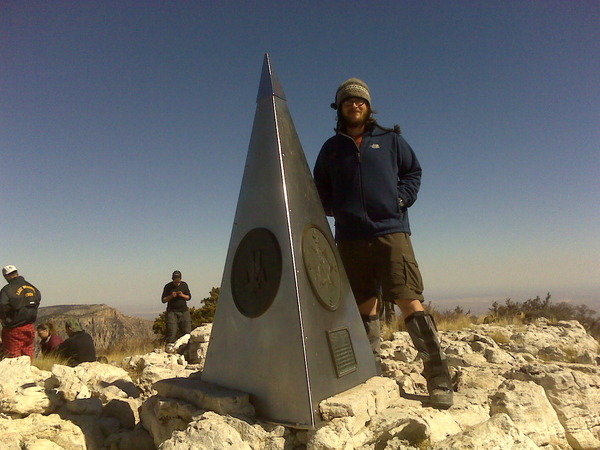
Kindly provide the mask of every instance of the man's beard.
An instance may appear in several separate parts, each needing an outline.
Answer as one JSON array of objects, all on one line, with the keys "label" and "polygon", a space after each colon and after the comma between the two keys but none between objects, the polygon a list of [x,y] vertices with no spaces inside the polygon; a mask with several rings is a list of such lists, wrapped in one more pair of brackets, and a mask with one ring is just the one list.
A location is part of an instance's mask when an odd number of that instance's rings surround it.
[{"label": "man's beard", "polygon": [[360,127],[366,124],[369,116],[369,111],[365,111],[361,113],[361,114],[358,118],[350,117],[345,116],[347,115],[342,115],[343,123],[344,124],[346,128],[353,128]]}]

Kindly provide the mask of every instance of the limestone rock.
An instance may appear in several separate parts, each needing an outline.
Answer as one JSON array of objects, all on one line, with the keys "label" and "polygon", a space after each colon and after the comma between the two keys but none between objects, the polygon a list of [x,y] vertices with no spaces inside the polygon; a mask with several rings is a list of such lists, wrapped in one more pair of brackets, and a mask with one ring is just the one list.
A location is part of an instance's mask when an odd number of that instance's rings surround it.
[{"label": "limestone rock", "polygon": [[64,448],[53,442],[47,439],[36,439],[32,441],[24,444],[23,450],[64,450]]},{"label": "limestone rock", "polygon": [[205,412],[193,405],[180,400],[169,399],[157,396],[153,396],[144,402],[140,410],[140,420],[144,427],[151,435],[156,446],[169,439],[174,431],[181,431],[185,430],[195,417],[198,417]]},{"label": "limestone rock", "polygon": [[56,414],[52,414],[48,416],[37,414],[32,414],[27,417],[20,419],[0,419],[0,447],[4,450],[21,450],[29,445],[41,445],[46,444],[48,449],[53,447],[49,444],[43,441],[50,441],[59,448],[71,450],[83,450],[87,449],[85,435],[79,427],[67,420],[64,420]]},{"label": "limestone rock", "polygon": [[11,450],[102,449],[119,450],[192,448],[313,449],[391,450],[396,449],[520,449],[541,448],[548,450],[600,448],[600,372],[597,343],[589,338],[578,323],[571,321],[554,324],[541,320],[526,326],[476,325],[470,330],[441,332],[442,345],[449,356],[455,402],[452,408],[442,411],[428,407],[425,381],[421,374],[423,364],[406,332],[393,332],[393,339],[382,343],[382,362],[384,377],[375,377],[358,386],[323,401],[319,406],[323,421],[313,430],[300,430],[262,423],[256,417],[248,394],[224,390],[202,382],[199,377],[210,335],[210,326],[199,327],[181,341],[180,355],[157,351],[129,358],[128,369],[135,374],[136,386],[126,371],[107,364],[85,363],[75,368],[55,365],[50,373],[31,366],[27,357],[0,361],[0,448]]},{"label": "limestone rock", "polygon": [[161,450],[178,450],[185,448],[197,450],[222,449],[250,450],[253,448],[249,444],[244,442],[238,432],[226,422],[222,416],[209,412],[207,412],[197,421],[192,424],[184,431],[175,432],[171,438],[167,440],[157,448]]},{"label": "limestone rock", "polygon": [[138,374],[137,378],[139,387],[144,391],[148,393],[152,393],[152,385],[156,382],[163,379],[179,377],[189,377],[194,371],[186,368],[187,364],[184,355],[174,354],[170,354],[160,351],[154,351],[144,355],[136,355],[129,358],[126,358],[124,362],[130,370]]},{"label": "limestone rock", "polygon": [[55,409],[57,405],[52,400],[45,391],[44,386],[45,378],[45,374],[34,366],[31,366],[29,356],[22,356],[17,358],[6,358],[0,362],[0,372],[2,375],[0,382],[0,412],[13,416],[21,417],[36,413],[48,413]]},{"label": "limestone rock", "polygon": [[227,389],[195,379],[183,378],[172,378],[159,381],[152,386],[160,396],[182,400],[190,403],[201,409],[214,411],[220,414],[227,414],[250,417],[254,416],[255,412],[254,408],[250,402],[249,394],[235,390]]},{"label": "limestone rock", "polygon": [[525,344],[537,348],[538,352],[542,351],[542,357],[550,361],[572,362],[580,360],[587,361],[591,355],[597,354],[599,346],[598,342],[586,332],[584,327],[576,321],[561,321],[555,325],[551,325],[546,321],[539,321],[535,324],[531,324],[521,330],[516,331],[511,335],[510,342],[519,345]]},{"label": "limestone rock", "polygon": [[80,415],[90,415],[99,416],[102,412],[103,408],[102,401],[98,398],[83,398],[66,402],[64,408],[68,411],[73,414]]},{"label": "limestone rock", "polygon": [[543,388],[535,383],[515,380],[506,380],[492,397],[490,409],[490,414],[506,413],[512,420],[517,428],[524,434],[529,437],[540,447],[549,446],[556,449],[566,449],[570,448],[567,442],[564,428],[561,424],[556,413],[547,398]]},{"label": "limestone rock", "polygon": [[519,380],[532,381],[542,386],[564,429],[568,443],[575,449],[593,449],[600,448],[600,381],[600,369],[596,366],[581,366],[573,365],[569,367],[552,364],[543,364],[539,363],[527,365],[506,374],[508,378]]},{"label": "limestone rock", "polygon": [[102,417],[112,417],[118,420],[122,429],[133,430],[139,421],[139,408],[142,402],[138,399],[128,399],[113,399],[104,406],[102,413]]},{"label": "limestone rock", "polygon": [[199,369],[202,370],[206,356],[211,332],[212,330],[212,324],[204,324],[191,331],[190,337],[187,349],[185,355],[188,362],[192,364],[199,364]]},{"label": "limestone rock", "polygon": [[[159,448],[164,450],[169,449],[191,448],[200,449],[220,448],[280,450],[284,450],[286,441],[283,435],[283,427],[274,427],[269,431],[259,424],[233,417],[220,415],[213,412],[207,412],[189,425],[184,432],[175,432],[170,440],[165,441]],[[188,443],[192,443],[192,447],[187,447]]]},{"label": "limestone rock", "polygon": [[84,398],[89,398],[93,396],[99,397],[102,392],[106,393],[106,389],[110,386],[123,392],[116,395],[119,397],[126,397],[130,394],[139,395],[138,390],[125,370],[109,364],[105,364],[98,362],[87,362],[74,367],[70,367],[56,364],[52,368],[52,377],[46,381],[46,388],[54,388],[61,393],[65,400],[72,400]]},{"label": "limestone rock", "polygon": [[134,430],[130,431],[114,433],[107,438],[105,442],[105,446],[107,450],[155,450],[155,446],[152,437],[142,426],[138,426]]},{"label": "limestone rock", "polygon": [[188,333],[189,334],[185,334],[177,339],[173,344],[173,352],[181,354],[183,354],[183,350],[186,349],[190,339],[190,334]]},{"label": "limestone rock", "polygon": [[[90,450],[102,450],[107,433],[117,432],[118,428],[118,423],[114,427],[114,424],[106,423],[115,419],[104,418],[90,415],[79,415],[70,413],[66,411],[60,411],[60,418],[64,421],[69,423],[77,428],[82,433],[85,438],[85,449]],[[70,447],[64,447],[67,449]]]},{"label": "limestone rock", "polygon": [[486,421],[468,430],[453,435],[441,441],[435,443],[428,448],[432,450],[465,449],[508,450],[533,450],[539,448],[531,439],[520,432],[507,414],[496,414]]},{"label": "limestone rock", "polygon": [[399,390],[395,381],[391,379],[382,377],[373,377],[366,382],[360,385],[329,398],[321,402],[319,406],[320,412],[324,420],[329,421],[335,418],[358,416],[371,416],[383,411],[394,401],[399,399]]}]

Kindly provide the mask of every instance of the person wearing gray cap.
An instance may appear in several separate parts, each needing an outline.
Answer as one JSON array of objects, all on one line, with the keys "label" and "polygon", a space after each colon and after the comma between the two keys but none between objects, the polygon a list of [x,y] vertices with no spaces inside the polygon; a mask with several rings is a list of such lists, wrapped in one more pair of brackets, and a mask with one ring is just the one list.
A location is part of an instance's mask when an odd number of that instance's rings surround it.
[{"label": "person wearing gray cap", "polygon": [[93,339],[90,334],[83,330],[82,326],[77,319],[69,319],[65,321],[65,331],[69,337],[64,342],[60,344],[57,350],[57,354],[67,359],[67,364],[72,367],[76,366],[84,362],[93,362],[97,360],[96,351]]},{"label": "person wearing gray cap", "polygon": [[2,344],[4,355],[8,357],[17,357],[27,354],[33,361],[34,353],[35,328],[33,324],[37,317],[38,308],[41,301],[41,294],[39,290],[21,276],[14,265],[8,265],[2,268],[2,273],[8,284],[0,290],[0,318],[2,322]]},{"label": "person wearing gray cap", "polygon": [[[171,352],[175,349],[173,344],[179,336],[191,333],[191,316],[188,308],[187,303],[191,298],[191,292],[186,282],[182,281],[181,271],[177,270],[172,273],[172,281],[168,283],[164,286],[161,298],[163,303],[167,303],[166,319],[167,333],[165,351]],[[180,330],[180,335],[177,334]]]},{"label": "person wearing gray cap", "polygon": [[335,217],[335,239],[370,342],[374,353],[378,370],[380,370],[380,346],[379,299],[395,303],[401,309],[409,335],[424,361],[424,376],[427,382],[430,405],[443,410],[453,405],[453,390],[446,357],[441,348],[439,337],[433,318],[423,310],[423,282],[410,239],[411,232],[408,217],[408,209],[415,203],[420,186],[422,169],[413,150],[400,134],[398,125],[391,129],[380,126],[373,116],[370,91],[366,83],[358,78],[351,78],[342,83],[336,91],[335,100],[331,105],[337,112],[336,134],[324,143],[314,167],[314,179],[326,214]]}]

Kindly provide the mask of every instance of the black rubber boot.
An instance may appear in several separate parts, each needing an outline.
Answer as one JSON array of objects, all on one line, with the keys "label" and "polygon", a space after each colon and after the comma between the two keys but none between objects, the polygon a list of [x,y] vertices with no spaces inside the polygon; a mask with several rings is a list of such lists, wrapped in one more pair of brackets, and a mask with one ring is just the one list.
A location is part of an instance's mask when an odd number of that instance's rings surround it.
[{"label": "black rubber boot", "polygon": [[432,316],[422,311],[417,311],[405,319],[406,327],[415,347],[423,359],[424,365],[423,375],[427,382],[427,386],[430,398],[430,402],[431,406],[442,409],[449,409],[453,404],[453,394],[451,378],[449,372],[446,356],[442,351],[436,326]]},{"label": "black rubber boot", "polygon": [[375,360],[377,375],[381,375],[380,339],[381,333],[379,317],[378,315],[368,316],[361,315],[362,320],[368,337],[369,342],[371,346]]}]

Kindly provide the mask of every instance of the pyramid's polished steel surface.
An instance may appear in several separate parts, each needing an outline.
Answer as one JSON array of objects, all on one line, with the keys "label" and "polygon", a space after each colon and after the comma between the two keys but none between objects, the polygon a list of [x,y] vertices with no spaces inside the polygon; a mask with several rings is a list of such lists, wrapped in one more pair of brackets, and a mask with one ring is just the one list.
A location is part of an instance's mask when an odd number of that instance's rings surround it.
[{"label": "pyramid's polished steel surface", "polygon": [[222,281],[220,295],[202,379],[226,387],[248,392],[259,415],[269,420],[294,426],[310,428],[318,421],[318,404],[322,400],[359,384],[376,374],[372,352],[293,123],[282,87],[271,65],[269,56],[265,55],[257,99],[257,105],[244,173]]}]

